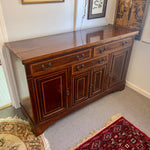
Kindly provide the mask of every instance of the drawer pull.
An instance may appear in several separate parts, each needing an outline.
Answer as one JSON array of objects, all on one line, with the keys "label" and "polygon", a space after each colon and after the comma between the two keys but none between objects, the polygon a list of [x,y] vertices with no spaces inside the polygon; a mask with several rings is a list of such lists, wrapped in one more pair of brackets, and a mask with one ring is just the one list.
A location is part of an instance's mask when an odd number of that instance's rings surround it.
[{"label": "drawer pull", "polygon": [[111,71],[109,71],[108,76],[111,77],[111,73],[112,75]]},{"label": "drawer pull", "polygon": [[80,71],[82,71],[84,69],[84,65],[83,63],[81,67],[79,66],[77,66],[77,70]]},{"label": "drawer pull", "polygon": [[84,59],[85,55],[86,54],[81,54],[81,58],[78,54],[77,56],[77,59],[80,60]]},{"label": "drawer pull", "polygon": [[44,71],[45,70],[49,70],[51,67],[52,65],[49,61],[47,69],[43,63],[41,66]]},{"label": "drawer pull", "polygon": [[69,96],[70,95],[69,88],[67,88],[66,91],[66,95]]},{"label": "drawer pull", "polygon": [[93,84],[90,84],[90,90],[93,86]]},{"label": "drawer pull", "polygon": [[104,63],[106,59],[104,58],[99,60],[98,61],[99,65],[100,64]]},{"label": "drawer pull", "polygon": [[123,41],[122,44],[124,46],[128,44],[130,42],[128,41]]},{"label": "drawer pull", "polygon": [[103,50],[102,47],[99,52],[102,53],[103,53],[107,50],[106,46]]}]

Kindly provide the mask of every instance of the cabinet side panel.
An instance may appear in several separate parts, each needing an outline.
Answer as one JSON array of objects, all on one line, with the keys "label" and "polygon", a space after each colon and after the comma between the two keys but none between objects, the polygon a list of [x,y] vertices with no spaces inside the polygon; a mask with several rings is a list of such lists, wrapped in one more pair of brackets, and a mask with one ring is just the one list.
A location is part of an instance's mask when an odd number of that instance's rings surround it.
[{"label": "cabinet side panel", "polygon": [[14,72],[15,76],[16,84],[17,84],[17,88],[20,100],[21,106],[23,106],[25,110],[31,119],[34,120],[33,117],[34,119],[33,115],[31,102],[29,94],[28,86],[25,70],[24,66],[19,58],[11,52],[11,58]]}]

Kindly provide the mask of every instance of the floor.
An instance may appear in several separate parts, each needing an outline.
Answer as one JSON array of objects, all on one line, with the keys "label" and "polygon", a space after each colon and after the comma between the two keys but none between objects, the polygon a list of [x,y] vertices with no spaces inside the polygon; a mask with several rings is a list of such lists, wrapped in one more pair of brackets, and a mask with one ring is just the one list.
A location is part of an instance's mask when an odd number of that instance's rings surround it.
[{"label": "floor", "polygon": [[0,108],[5,106],[6,105],[10,104],[11,102],[11,101],[8,89],[5,77],[3,70],[2,65],[0,65]]},{"label": "floor", "polygon": [[[83,137],[88,135],[92,130],[99,129],[103,127],[107,120],[117,113],[120,113],[127,119],[137,127],[147,134],[149,137],[150,135],[150,100],[143,96],[137,93],[131,89],[127,87],[123,91],[115,92],[104,97],[82,108],[59,120],[53,125],[48,128],[44,133],[50,144],[51,150],[68,150],[68,148],[73,146],[77,144]],[[0,111],[0,117],[4,117],[15,116],[17,113],[21,118],[25,119],[21,112],[20,109],[16,110],[11,107]]]}]

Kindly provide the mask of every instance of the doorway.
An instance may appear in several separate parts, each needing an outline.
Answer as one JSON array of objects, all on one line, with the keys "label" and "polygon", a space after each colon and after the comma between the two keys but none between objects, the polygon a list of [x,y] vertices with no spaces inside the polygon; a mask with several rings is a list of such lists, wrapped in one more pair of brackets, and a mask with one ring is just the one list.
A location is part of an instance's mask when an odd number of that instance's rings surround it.
[{"label": "doorway", "polygon": [[1,109],[11,106],[11,100],[7,84],[6,79],[4,73],[3,67],[0,59],[0,109]]}]

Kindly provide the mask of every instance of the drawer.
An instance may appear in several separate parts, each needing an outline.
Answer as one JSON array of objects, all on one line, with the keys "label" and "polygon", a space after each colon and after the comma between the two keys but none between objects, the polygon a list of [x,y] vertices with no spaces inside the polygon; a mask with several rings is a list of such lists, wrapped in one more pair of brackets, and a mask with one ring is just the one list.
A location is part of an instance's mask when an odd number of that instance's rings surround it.
[{"label": "drawer", "polygon": [[77,52],[72,54],[60,57],[58,57],[58,58],[45,61],[44,61],[37,63],[31,64],[30,68],[31,70],[31,74],[34,74],[45,73],[45,72],[53,70],[59,67],[60,66],[69,64],[75,62],[80,62],[81,60],[85,60],[91,58],[91,49],[87,49],[80,52]]},{"label": "drawer", "polygon": [[91,61],[85,61],[81,63],[79,63],[75,65],[72,66],[72,72],[75,73],[82,71],[84,71],[94,66],[94,67],[98,65],[102,65],[106,63],[107,63],[108,59],[107,56],[103,56],[105,57],[102,57],[90,60]]},{"label": "drawer", "polygon": [[103,45],[95,47],[94,50],[94,57],[98,56],[107,52],[108,51],[113,50],[117,50],[125,48],[132,46],[132,38],[126,38],[126,39],[113,42],[112,42],[108,44]]}]

